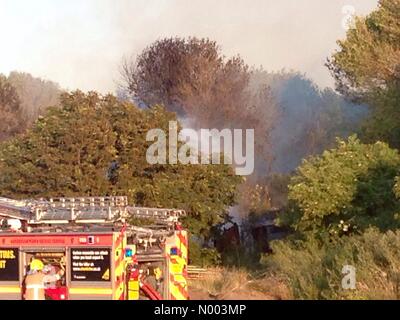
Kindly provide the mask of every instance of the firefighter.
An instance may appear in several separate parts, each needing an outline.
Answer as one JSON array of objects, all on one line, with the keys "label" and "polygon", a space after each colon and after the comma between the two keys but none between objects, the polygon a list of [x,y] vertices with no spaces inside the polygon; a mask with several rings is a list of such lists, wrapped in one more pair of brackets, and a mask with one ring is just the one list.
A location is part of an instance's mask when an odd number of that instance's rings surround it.
[{"label": "firefighter", "polygon": [[147,276],[146,279],[150,285],[158,291],[160,290],[163,279],[163,277],[161,269],[157,266],[150,266],[147,272]]},{"label": "firefighter", "polygon": [[158,267],[157,266],[154,270],[154,274],[156,279],[156,290],[159,291],[161,286],[161,284],[163,280],[162,272],[160,268]]},{"label": "firefighter", "polygon": [[47,275],[43,272],[44,266],[43,262],[38,259],[33,259],[30,264],[30,270],[25,279],[25,289],[26,287],[25,296],[25,300],[45,300],[45,287],[46,283],[56,282],[56,281],[60,280],[65,271],[61,270],[55,275]]}]

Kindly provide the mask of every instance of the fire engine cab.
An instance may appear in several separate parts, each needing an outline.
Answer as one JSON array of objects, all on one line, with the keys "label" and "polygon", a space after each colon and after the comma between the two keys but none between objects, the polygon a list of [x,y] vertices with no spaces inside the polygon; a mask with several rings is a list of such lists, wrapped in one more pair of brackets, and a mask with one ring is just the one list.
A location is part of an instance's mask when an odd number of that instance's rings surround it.
[{"label": "fire engine cab", "polygon": [[83,198],[62,198],[45,200],[21,201],[0,198],[0,300],[16,300],[25,299],[25,279],[30,269],[30,263],[34,260],[40,260],[44,265],[43,273],[50,275],[62,274],[56,282],[44,284],[46,299],[53,300],[188,300],[187,267],[188,249],[187,232],[182,229],[179,218],[186,214],[181,210],[130,207],[126,197],[85,197]]}]

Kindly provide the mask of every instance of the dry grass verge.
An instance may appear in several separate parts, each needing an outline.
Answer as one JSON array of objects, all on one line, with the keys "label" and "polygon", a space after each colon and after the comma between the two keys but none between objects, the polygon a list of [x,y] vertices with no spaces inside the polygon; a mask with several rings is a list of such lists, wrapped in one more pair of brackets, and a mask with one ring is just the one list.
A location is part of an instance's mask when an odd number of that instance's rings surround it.
[{"label": "dry grass verge", "polygon": [[290,298],[289,292],[283,283],[276,278],[264,276],[254,277],[246,271],[236,269],[214,268],[209,270],[201,279],[190,280],[189,285],[192,300],[277,300]]}]

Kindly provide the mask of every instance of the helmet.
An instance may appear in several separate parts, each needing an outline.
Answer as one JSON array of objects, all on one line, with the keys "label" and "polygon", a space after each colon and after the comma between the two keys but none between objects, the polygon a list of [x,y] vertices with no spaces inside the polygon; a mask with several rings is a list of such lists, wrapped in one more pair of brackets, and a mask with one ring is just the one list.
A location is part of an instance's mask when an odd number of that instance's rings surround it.
[{"label": "helmet", "polygon": [[44,265],[42,261],[37,259],[34,259],[30,264],[30,268],[31,270],[42,271],[44,267]]},{"label": "helmet", "polygon": [[154,269],[154,275],[155,275],[157,280],[161,279],[162,275],[162,270],[158,267]]},{"label": "helmet", "polygon": [[10,219],[6,222],[8,222],[8,225],[11,230],[16,230],[14,231],[21,229],[22,225],[20,220],[16,219]]}]

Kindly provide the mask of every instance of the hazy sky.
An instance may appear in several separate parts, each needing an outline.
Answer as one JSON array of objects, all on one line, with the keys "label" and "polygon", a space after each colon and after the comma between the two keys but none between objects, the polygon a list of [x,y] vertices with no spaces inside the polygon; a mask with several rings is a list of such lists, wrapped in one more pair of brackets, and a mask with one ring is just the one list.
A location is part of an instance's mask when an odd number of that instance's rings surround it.
[{"label": "hazy sky", "polygon": [[336,48],[336,40],[345,36],[345,30],[342,25],[347,11],[346,6],[353,6],[357,15],[365,15],[377,6],[378,0],[200,0],[17,0],[0,0],[0,73],[7,73],[13,70],[29,72],[36,76],[56,81],[68,89],[98,90],[104,92],[115,90],[120,62],[123,56],[137,55],[150,43],[160,38],[171,36],[189,36],[208,37],[217,41],[226,55],[240,54],[249,65],[262,66],[267,70],[294,69],[305,73],[322,86],[332,85],[332,79],[323,64],[327,56]]}]

